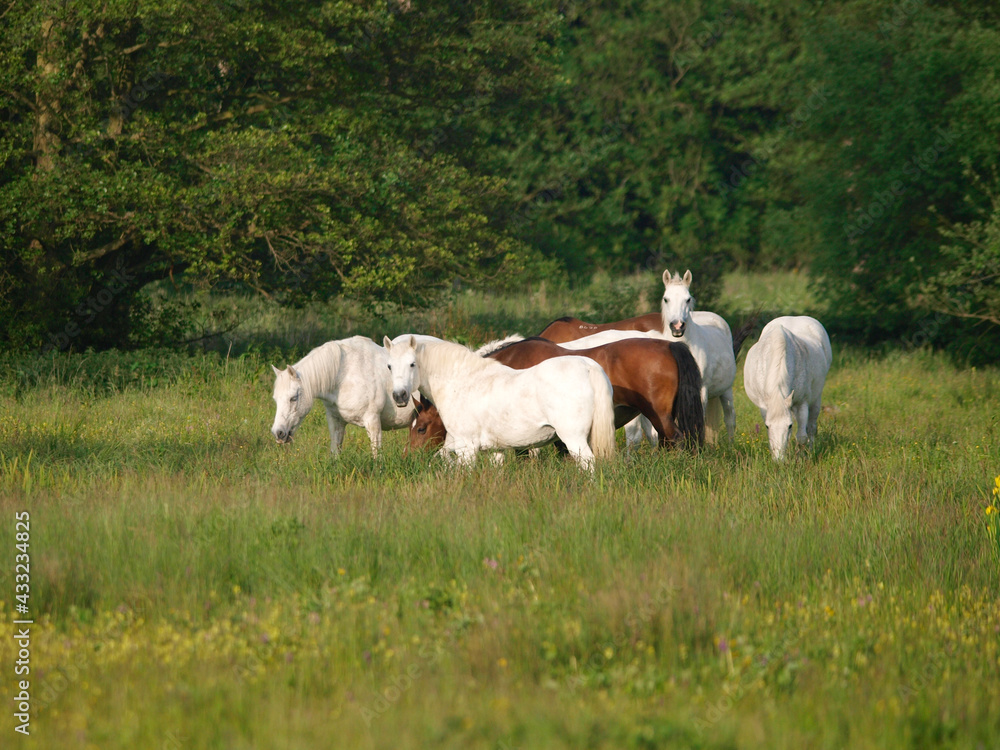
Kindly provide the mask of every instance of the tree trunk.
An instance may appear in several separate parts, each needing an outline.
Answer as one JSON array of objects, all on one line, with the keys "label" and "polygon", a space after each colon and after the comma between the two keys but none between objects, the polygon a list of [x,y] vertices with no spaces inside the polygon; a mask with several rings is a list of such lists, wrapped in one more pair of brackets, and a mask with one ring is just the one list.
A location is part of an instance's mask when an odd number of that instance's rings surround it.
[{"label": "tree trunk", "polygon": [[36,93],[36,117],[33,143],[37,170],[52,171],[61,142],[56,130],[60,106],[59,100],[55,93],[54,79],[58,73],[59,36],[62,24],[51,18],[43,21],[41,27],[41,36],[36,65],[39,73],[39,78]]}]

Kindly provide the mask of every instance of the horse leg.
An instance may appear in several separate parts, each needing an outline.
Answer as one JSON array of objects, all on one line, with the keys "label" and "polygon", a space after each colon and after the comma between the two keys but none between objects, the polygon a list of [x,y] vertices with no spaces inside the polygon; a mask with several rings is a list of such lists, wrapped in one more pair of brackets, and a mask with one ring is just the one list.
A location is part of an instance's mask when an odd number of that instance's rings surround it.
[{"label": "horse leg", "polygon": [[818,429],[818,418],[822,409],[820,396],[814,402],[809,405],[809,412],[807,428],[807,432],[810,442],[814,442]]},{"label": "horse leg", "polygon": [[660,448],[670,447],[681,435],[676,425],[668,408],[659,412],[653,412],[649,418],[649,421],[655,429],[658,436],[658,444]]},{"label": "horse leg", "polygon": [[625,432],[627,444],[627,449],[639,448],[644,438],[651,444],[656,444],[658,440],[658,434],[656,429],[645,416],[641,414],[625,425]]},{"label": "horse leg", "polygon": [[811,443],[812,436],[809,431],[808,427],[810,416],[810,407],[808,403],[802,402],[795,410],[795,414],[797,425],[797,432],[796,436],[797,442],[801,445]]},{"label": "horse leg", "polygon": [[449,432],[445,440],[445,448],[454,454],[456,463],[461,466],[470,466],[475,463],[478,446],[453,438],[453,434]]},{"label": "horse leg", "polygon": [[722,406],[720,397],[714,397],[711,399],[703,400],[703,406],[705,410],[705,443],[715,445],[718,441],[718,433],[720,429],[722,421]]},{"label": "horse leg", "polygon": [[651,445],[656,444],[658,439],[658,435],[657,431],[650,422],[649,420],[643,417],[640,422],[646,439]]},{"label": "horse leg", "polygon": [[364,418],[364,426],[368,434],[370,440],[372,453],[373,457],[377,457],[381,446],[382,432],[381,417],[377,414],[367,414]]},{"label": "horse leg", "polygon": [[594,455],[590,447],[585,438],[581,441],[565,440],[569,454],[578,464],[581,468],[592,472],[594,469]]},{"label": "horse leg", "polygon": [[731,387],[721,395],[720,399],[727,431],[727,436],[730,443],[734,442],[735,436],[736,421],[734,404],[733,391]]},{"label": "horse leg", "polygon": [[573,422],[563,423],[559,426],[555,426],[557,443],[561,443],[565,446],[565,450],[574,461],[582,468],[593,471],[594,455],[588,440],[591,425],[581,425],[574,419]]},{"label": "horse leg", "polygon": [[637,416],[625,425],[626,446],[627,450],[632,450],[639,447],[643,439],[644,433],[640,420],[641,416]]},{"label": "horse leg", "polygon": [[339,455],[345,435],[346,423],[336,414],[331,406],[326,406],[326,415],[331,441],[331,452],[334,457]]}]

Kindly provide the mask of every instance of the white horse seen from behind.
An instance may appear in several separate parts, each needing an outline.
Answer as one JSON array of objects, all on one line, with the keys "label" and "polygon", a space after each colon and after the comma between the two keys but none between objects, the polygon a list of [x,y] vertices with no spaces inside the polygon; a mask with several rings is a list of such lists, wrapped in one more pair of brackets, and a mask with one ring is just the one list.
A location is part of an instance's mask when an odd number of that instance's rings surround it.
[{"label": "white horse seen from behind", "polygon": [[773,320],[765,326],[757,343],[748,350],[744,370],[744,387],[749,398],[759,408],[768,431],[770,449],[776,461],[784,458],[793,427],[793,415],[798,427],[796,436],[799,444],[812,443],[817,433],[817,422],[821,409],[821,395],[832,360],[832,350],[827,332],[816,319],[806,316],[784,316]]},{"label": "white horse seen from behind", "polygon": [[612,456],[615,446],[614,409],[611,384],[603,370],[593,360],[574,356],[552,358],[526,370],[515,370],[489,358],[483,358],[460,344],[442,341],[420,341],[409,335],[382,342],[388,352],[392,374],[392,394],[396,405],[410,404],[411,395],[417,390],[436,405],[447,432],[444,451],[455,454],[460,463],[471,464],[479,451],[495,451],[507,448],[530,448],[546,444],[558,437],[581,467],[593,470],[594,459]]},{"label": "white horse seen from behind", "polygon": [[276,378],[273,395],[276,405],[276,413],[271,432],[279,444],[290,443],[298,426],[318,399],[325,407],[331,442],[331,451],[335,457],[340,453],[347,423],[366,428],[374,456],[379,452],[383,430],[408,427],[416,410],[410,403],[398,407],[391,398],[392,383],[385,349],[363,335],[346,339],[328,342],[314,349],[298,362],[282,371],[272,365]]}]

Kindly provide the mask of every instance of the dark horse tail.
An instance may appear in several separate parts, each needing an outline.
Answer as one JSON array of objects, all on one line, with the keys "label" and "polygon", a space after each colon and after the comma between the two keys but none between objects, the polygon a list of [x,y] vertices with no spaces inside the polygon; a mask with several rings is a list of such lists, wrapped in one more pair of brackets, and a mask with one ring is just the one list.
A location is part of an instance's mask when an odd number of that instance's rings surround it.
[{"label": "dark horse tail", "polygon": [[735,332],[733,336],[733,346],[734,358],[738,359],[740,351],[744,342],[753,332],[756,328],[760,317],[761,312],[759,308],[753,312]]},{"label": "dark horse tail", "polygon": [[678,366],[678,387],[675,396],[671,415],[676,425],[689,445],[693,444],[699,447],[704,444],[705,428],[705,415],[701,399],[702,375],[697,363],[686,344],[679,342],[670,342],[670,349]]}]

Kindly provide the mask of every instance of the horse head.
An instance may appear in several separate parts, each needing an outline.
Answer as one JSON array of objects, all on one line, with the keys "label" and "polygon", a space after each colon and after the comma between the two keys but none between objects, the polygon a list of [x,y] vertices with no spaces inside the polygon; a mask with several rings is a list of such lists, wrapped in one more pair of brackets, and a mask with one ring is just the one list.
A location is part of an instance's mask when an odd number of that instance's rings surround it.
[{"label": "horse head", "polygon": [[419,388],[419,370],[416,360],[416,352],[417,346],[415,338],[411,335],[394,344],[388,337],[384,337],[383,345],[389,356],[388,368],[392,377],[392,397],[395,405],[402,408],[409,404],[412,393]]},{"label": "horse head", "polygon": [[311,408],[311,400],[304,386],[299,372],[291,364],[284,370],[280,370],[272,365],[272,369],[276,377],[273,394],[276,405],[276,414],[271,431],[279,444],[287,444],[292,442],[294,433],[301,421]]},{"label": "horse head", "polygon": [[764,418],[767,429],[770,448],[774,459],[779,461],[784,459],[793,430],[793,415],[791,409],[794,394],[793,390],[786,398],[778,395],[768,407],[767,412]]},{"label": "horse head", "polygon": [[694,308],[694,299],[690,293],[690,286],[693,278],[689,269],[682,278],[679,274],[671,274],[670,270],[665,270],[662,277],[665,287],[661,308],[664,324],[664,333],[667,327],[674,338],[683,338],[691,310]]},{"label": "horse head", "polygon": [[412,449],[436,447],[442,444],[447,434],[439,413],[433,403],[418,395],[415,399],[417,415],[411,424],[409,435],[409,441],[404,453],[408,453]]}]

